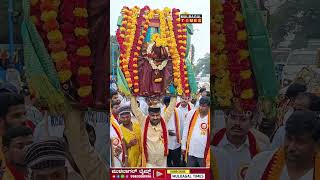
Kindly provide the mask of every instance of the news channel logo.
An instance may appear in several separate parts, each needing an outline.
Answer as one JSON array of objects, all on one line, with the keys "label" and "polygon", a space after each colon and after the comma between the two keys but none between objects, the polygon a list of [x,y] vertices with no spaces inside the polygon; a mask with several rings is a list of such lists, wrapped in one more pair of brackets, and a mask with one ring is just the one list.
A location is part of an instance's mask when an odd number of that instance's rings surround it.
[{"label": "news channel logo", "polygon": [[190,23],[201,24],[202,22],[202,14],[180,14],[180,22],[183,23]]}]

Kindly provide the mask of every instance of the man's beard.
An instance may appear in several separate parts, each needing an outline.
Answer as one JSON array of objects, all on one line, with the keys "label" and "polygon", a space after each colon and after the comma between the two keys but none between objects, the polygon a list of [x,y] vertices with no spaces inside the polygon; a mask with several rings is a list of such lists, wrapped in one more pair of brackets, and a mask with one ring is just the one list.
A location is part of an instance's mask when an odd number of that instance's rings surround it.
[{"label": "man's beard", "polygon": [[153,126],[155,126],[159,124],[160,122],[160,120],[155,120],[157,121],[150,121],[150,124]]}]

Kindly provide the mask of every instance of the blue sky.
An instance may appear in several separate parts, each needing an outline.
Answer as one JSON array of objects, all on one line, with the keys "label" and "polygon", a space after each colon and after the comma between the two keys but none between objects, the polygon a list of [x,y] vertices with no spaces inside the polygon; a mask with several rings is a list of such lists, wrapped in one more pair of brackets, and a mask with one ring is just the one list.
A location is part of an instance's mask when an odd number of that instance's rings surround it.
[{"label": "blue sky", "polygon": [[183,12],[187,12],[193,14],[202,14],[203,24],[194,24],[194,29],[195,31],[192,37],[191,43],[194,44],[196,50],[195,55],[195,60],[202,58],[205,54],[210,52],[210,0],[110,0],[110,34],[114,36],[117,28],[117,20],[121,10],[123,6],[132,7],[136,5],[141,8],[147,5],[152,9],[158,8],[163,9],[164,7],[175,8],[179,8]]}]

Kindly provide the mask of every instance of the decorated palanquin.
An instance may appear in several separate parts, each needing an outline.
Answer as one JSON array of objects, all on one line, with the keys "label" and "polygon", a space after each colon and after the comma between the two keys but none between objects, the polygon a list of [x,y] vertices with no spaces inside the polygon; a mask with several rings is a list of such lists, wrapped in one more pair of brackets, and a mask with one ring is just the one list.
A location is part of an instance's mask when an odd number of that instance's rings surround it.
[{"label": "decorated palanquin", "polygon": [[214,0],[211,4],[212,13],[211,26],[211,42],[212,46],[211,52],[213,53],[211,57],[211,77],[214,83],[211,90],[216,107],[221,109],[229,107],[236,102],[245,111],[255,111],[259,103],[263,103],[258,107],[268,116],[275,116],[276,99],[278,92],[278,85],[276,79],[271,53],[267,29],[264,24],[260,11],[257,8],[256,0]]},{"label": "decorated palanquin", "polygon": [[121,15],[118,20],[118,29],[116,33],[117,38],[120,48],[120,56],[118,60],[117,77],[117,83],[119,90],[126,94],[132,94],[136,96],[155,96],[167,94],[192,96],[196,94],[197,86],[194,74],[190,60],[190,42],[193,31],[192,24],[180,23],[180,10],[176,9],[164,8],[163,10],[157,9],[153,10],[146,6],[141,9],[136,6],[132,8],[123,7],[121,11]]}]

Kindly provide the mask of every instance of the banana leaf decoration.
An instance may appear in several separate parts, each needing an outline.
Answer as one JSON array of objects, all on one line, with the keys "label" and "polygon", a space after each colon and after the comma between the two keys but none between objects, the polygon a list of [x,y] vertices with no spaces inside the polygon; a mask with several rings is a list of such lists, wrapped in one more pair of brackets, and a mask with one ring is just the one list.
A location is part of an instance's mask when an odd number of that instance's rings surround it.
[{"label": "banana leaf decoration", "polygon": [[190,49],[191,43],[191,35],[193,35],[193,28],[192,24],[187,24],[187,46],[186,53],[186,57],[188,57]]},{"label": "banana leaf decoration", "polygon": [[192,97],[195,97],[197,93],[198,86],[195,78],[195,73],[194,73],[192,65],[190,61],[190,55],[185,61],[185,63],[187,67],[188,78],[190,90],[191,93],[190,93]]},{"label": "banana leaf decoration", "polygon": [[262,17],[259,10],[257,8],[256,0],[241,0],[242,9],[246,24],[248,35],[248,43],[251,60],[252,67],[256,81],[257,87],[259,92],[259,96],[265,97],[274,98],[278,95],[279,88],[279,84],[277,82],[276,75],[272,58],[272,52],[271,47],[269,41],[267,28],[264,24]]},{"label": "banana leaf decoration", "polygon": [[267,118],[271,118],[276,116],[276,99],[278,95],[279,89],[279,85],[277,80],[273,62],[272,57],[272,52],[271,47],[269,41],[267,28],[264,24],[262,17],[259,10],[257,9],[257,5],[256,0],[241,0],[242,11],[245,19],[248,35],[248,43],[251,60],[252,68],[256,81],[257,87],[259,94],[259,101],[263,107],[262,110]]},{"label": "banana leaf decoration", "polygon": [[26,75],[31,87],[35,90],[40,99],[44,99],[46,102],[49,109],[52,113],[57,113],[65,111],[67,108],[64,102],[64,94],[60,89],[60,85],[57,74],[52,61],[46,50],[42,40],[36,29],[35,25],[33,23],[30,18],[30,0],[23,0],[23,21],[21,25],[21,33],[23,40],[24,55],[26,71]]}]

